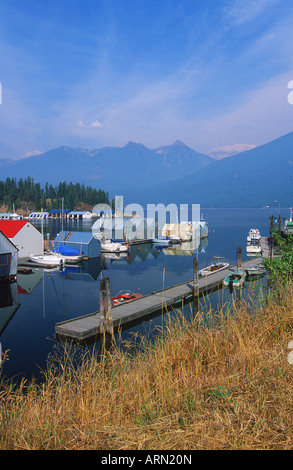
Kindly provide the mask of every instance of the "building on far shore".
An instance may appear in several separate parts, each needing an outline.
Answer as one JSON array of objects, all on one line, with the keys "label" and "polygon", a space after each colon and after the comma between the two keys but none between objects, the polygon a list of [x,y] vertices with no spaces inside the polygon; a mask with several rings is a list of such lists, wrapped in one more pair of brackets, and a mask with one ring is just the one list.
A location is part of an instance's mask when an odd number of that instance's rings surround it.
[{"label": "building on far shore", "polygon": [[92,213],[88,211],[72,211],[67,214],[67,219],[78,220],[84,220],[91,219],[92,217]]},{"label": "building on far shore", "polygon": [[69,209],[53,209],[48,212],[48,218],[51,219],[58,219],[67,218],[67,215],[73,210]]},{"label": "building on far shore", "polygon": [[0,220],[21,220],[23,217],[20,215],[14,212],[12,213],[0,213]]},{"label": "building on far shore", "polygon": [[48,212],[43,212],[44,211],[40,212],[34,212],[30,213],[29,218],[32,219],[38,219],[42,220],[43,219],[47,219],[48,217]]}]

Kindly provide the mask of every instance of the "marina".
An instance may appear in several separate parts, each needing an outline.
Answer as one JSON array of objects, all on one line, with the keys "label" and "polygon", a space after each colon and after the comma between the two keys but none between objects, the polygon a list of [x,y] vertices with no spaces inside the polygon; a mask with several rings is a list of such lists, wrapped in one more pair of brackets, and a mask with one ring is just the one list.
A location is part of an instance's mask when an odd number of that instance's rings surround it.
[{"label": "marina", "polygon": [[[147,240],[135,239],[131,241],[129,251],[125,253],[102,253],[97,257],[83,260],[81,264],[62,267],[42,267],[30,262],[27,257],[18,261],[17,281],[9,285],[3,285],[0,309],[0,316],[3,320],[0,330],[0,341],[3,352],[9,349],[9,360],[3,366],[4,377],[20,376],[39,376],[40,369],[45,368],[49,357],[64,344],[56,334],[57,325],[69,322],[93,317],[93,313],[100,312],[101,291],[100,284],[103,278],[109,278],[111,298],[122,290],[129,290],[141,294],[142,298],[129,302],[128,307],[140,304],[139,314],[132,310],[127,311],[132,315],[125,315],[126,304],[111,308],[115,330],[114,334],[117,341],[126,341],[136,335],[152,340],[163,327],[167,318],[165,314],[167,306],[171,315],[175,315],[178,309],[189,318],[193,305],[194,260],[198,261],[198,271],[205,268],[213,256],[220,256],[225,258],[229,264],[229,271],[236,265],[236,247],[241,246],[243,255],[242,266],[248,261],[255,265],[260,262],[261,257],[247,257],[246,248],[246,237],[250,227],[258,227],[262,235],[263,256],[269,253],[269,246],[265,243],[269,234],[269,211],[262,209],[245,210],[233,209],[205,209],[204,214],[209,224],[209,237],[197,239],[195,243],[186,241],[179,245],[167,245],[154,244]],[[219,273],[208,276],[211,290],[207,289],[205,277],[199,279],[199,308],[203,309],[207,301],[216,310],[218,305],[228,302],[236,296],[236,288],[232,294],[228,288],[222,288],[221,280],[224,274],[217,280]],[[69,220],[63,221],[49,219],[32,221],[33,225],[42,233],[45,241],[49,234],[50,240],[55,239],[62,228],[66,232],[82,232],[87,233],[92,229],[89,221]],[[242,298],[246,298],[250,291],[250,282],[246,281],[242,291]],[[260,284],[266,282],[266,275],[256,282]],[[87,343],[95,345],[95,336]],[[137,304],[142,299],[144,303]],[[142,314],[144,308],[146,315]]]},{"label": "marina", "polygon": [[[138,320],[142,321],[155,312],[166,311],[178,304],[183,304],[187,299],[194,300],[195,296],[206,295],[214,289],[221,286],[227,275],[237,267],[235,266],[230,268],[226,268],[209,276],[198,279],[198,275],[189,281],[176,285],[130,301],[125,304],[112,306],[111,311],[113,326],[116,330],[120,327]],[[93,338],[99,334],[100,330],[100,310],[92,314],[84,316],[58,323],[55,328],[56,334],[59,338],[73,339],[81,341]],[[241,263],[243,272],[250,267],[263,262],[260,257],[258,260],[249,260]],[[264,244],[268,241],[263,239]]]}]

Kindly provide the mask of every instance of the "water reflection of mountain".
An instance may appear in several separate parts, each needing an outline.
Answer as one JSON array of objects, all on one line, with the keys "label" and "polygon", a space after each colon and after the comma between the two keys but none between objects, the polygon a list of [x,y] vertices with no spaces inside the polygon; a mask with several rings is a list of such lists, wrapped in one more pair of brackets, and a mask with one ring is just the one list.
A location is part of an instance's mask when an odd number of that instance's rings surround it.
[{"label": "water reflection of mountain", "polygon": [[101,259],[102,261],[102,269],[107,269],[107,265],[118,264],[126,264],[130,265],[136,262],[145,262],[149,260],[157,259],[161,251],[166,255],[188,256],[192,256],[196,253],[205,252],[208,245],[208,238],[202,239],[199,237],[178,245],[171,245],[167,246],[161,245],[155,245],[151,243],[147,243],[132,245],[128,253],[102,253]]},{"label": "water reflection of mountain", "polygon": [[107,269],[107,265],[118,264],[126,264],[130,265],[136,262],[144,262],[148,259],[155,259],[159,256],[159,252],[153,247],[152,243],[145,243],[139,244],[131,245],[130,249],[128,253],[102,253],[101,259],[102,261],[102,269]]},{"label": "water reflection of mountain", "polygon": [[17,283],[0,283],[0,337],[3,332],[10,321],[16,312],[20,305],[19,301],[18,288]]}]

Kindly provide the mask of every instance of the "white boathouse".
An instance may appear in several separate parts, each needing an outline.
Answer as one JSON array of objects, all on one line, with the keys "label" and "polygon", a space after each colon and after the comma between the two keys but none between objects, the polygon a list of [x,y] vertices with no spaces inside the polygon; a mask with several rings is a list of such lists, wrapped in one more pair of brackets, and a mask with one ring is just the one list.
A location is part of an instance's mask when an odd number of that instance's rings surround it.
[{"label": "white boathouse", "polygon": [[43,237],[40,231],[32,225],[29,221],[23,220],[0,220],[0,231],[15,245],[18,250],[18,258],[24,258],[29,257],[30,254],[44,254],[44,246]]}]

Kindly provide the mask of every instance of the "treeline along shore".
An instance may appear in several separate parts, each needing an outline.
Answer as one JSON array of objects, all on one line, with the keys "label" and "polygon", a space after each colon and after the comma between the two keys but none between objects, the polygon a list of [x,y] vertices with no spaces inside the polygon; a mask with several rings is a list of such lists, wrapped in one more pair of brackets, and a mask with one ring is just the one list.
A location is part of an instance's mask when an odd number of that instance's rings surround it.
[{"label": "treeline along shore", "polygon": [[86,205],[92,207],[97,204],[104,203],[109,204],[109,194],[102,189],[98,189],[78,183],[66,182],[60,182],[57,186],[47,183],[42,187],[40,183],[36,183],[32,178],[28,177],[24,179],[8,178],[4,181],[0,181],[0,207],[5,207],[9,210],[13,209],[27,212],[43,210],[48,211],[54,208],[61,208],[63,198],[64,207],[75,209],[83,207]]}]

